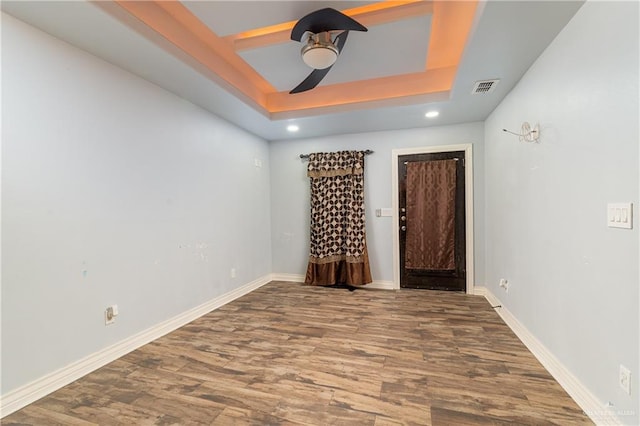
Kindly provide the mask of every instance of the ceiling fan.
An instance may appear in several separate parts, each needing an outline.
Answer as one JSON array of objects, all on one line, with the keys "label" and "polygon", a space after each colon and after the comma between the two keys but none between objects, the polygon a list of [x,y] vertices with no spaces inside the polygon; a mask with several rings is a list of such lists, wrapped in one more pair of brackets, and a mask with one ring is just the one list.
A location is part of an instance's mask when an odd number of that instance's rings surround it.
[{"label": "ceiling fan", "polygon": [[[361,31],[366,32],[367,28],[351,18],[332,8],[324,8],[311,13],[303,17],[296,23],[291,32],[291,40],[302,42],[306,34],[306,43],[302,48],[301,53],[303,61],[314,69],[305,80],[288,93],[292,94],[307,91],[316,87],[329,71],[337,59],[345,44],[349,31]],[[338,34],[332,41],[332,34]]]}]

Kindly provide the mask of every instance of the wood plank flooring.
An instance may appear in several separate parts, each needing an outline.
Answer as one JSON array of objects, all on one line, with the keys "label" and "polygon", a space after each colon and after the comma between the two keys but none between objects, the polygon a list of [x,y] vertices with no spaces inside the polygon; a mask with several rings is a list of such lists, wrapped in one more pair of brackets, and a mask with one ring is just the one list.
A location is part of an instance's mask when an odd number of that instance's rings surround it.
[{"label": "wood plank flooring", "polygon": [[3,425],[375,425],[549,425],[592,424],[580,409],[528,351],[481,296],[419,290],[383,291],[310,287],[295,283],[273,282],[125,356],[3,419]]}]

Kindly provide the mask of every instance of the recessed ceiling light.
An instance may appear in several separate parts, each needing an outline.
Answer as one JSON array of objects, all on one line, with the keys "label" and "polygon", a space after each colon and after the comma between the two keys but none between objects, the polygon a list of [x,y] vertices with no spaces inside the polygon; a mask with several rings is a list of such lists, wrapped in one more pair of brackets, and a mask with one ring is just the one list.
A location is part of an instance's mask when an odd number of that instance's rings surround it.
[{"label": "recessed ceiling light", "polygon": [[439,114],[439,112],[437,111],[430,111],[425,114],[425,117],[430,118],[434,118],[438,116]]},{"label": "recessed ceiling light", "polygon": [[287,131],[292,132],[297,132],[299,130],[299,126],[294,124],[292,124],[287,126]]}]

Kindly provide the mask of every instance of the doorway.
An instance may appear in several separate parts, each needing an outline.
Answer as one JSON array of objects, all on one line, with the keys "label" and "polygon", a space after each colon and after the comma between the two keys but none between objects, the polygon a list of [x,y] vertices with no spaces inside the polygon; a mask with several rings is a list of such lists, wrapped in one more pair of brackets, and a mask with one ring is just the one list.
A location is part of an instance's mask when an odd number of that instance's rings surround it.
[{"label": "doorway", "polygon": [[393,180],[392,184],[393,198],[394,288],[413,288],[473,292],[473,223],[472,148],[470,144],[393,150],[392,157]]},{"label": "doorway", "polygon": [[402,155],[398,157],[398,180],[399,220],[398,227],[400,246],[400,287],[454,291],[464,291],[466,287],[465,266],[465,187],[464,183],[465,169],[465,151],[448,152]]}]

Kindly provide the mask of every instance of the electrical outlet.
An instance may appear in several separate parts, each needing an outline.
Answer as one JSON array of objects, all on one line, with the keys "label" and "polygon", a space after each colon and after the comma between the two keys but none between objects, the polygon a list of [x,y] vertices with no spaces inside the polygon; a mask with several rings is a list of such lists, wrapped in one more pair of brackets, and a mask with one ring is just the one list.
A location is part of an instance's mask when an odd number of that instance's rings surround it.
[{"label": "electrical outlet", "polygon": [[114,311],[112,306],[110,306],[106,308],[105,313],[105,325],[107,325],[111,324],[115,322],[115,318]]},{"label": "electrical outlet", "polygon": [[631,395],[631,373],[629,369],[622,365],[620,365],[619,370],[619,384],[622,389],[628,394]]},{"label": "electrical outlet", "polygon": [[105,325],[109,325],[114,323],[115,322],[115,318],[118,314],[118,306],[116,305],[110,305],[112,306],[108,306],[105,310]]},{"label": "electrical outlet", "polygon": [[230,272],[230,277],[232,278],[236,278],[236,269],[234,268],[232,268]]},{"label": "electrical outlet", "polygon": [[509,287],[509,283],[507,279],[502,278],[501,280],[500,278],[499,286],[503,288],[504,288],[505,292],[508,292]]}]

